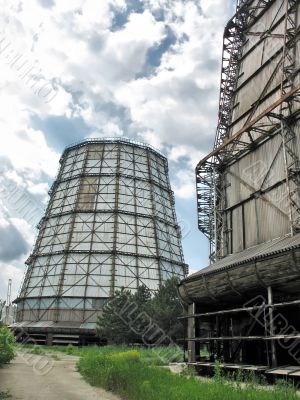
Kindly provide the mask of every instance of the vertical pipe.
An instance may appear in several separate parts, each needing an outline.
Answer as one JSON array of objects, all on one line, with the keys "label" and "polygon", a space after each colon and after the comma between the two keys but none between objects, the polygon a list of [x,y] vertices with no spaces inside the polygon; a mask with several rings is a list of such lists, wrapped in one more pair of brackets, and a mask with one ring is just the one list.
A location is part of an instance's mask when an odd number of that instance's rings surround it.
[{"label": "vertical pipe", "polygon": [[[271,340],[271,355],[272,367],[276,367],[277,365],[276,343],[275,340]],[[269,307],[269,326],[270,326],[269,330],[270,336],[274,336],[275,332],[274,321],[273,311],[273,307]],[[267,289],[268,295],[268,304],[269,306],[273,306],[273,295],[272,288],[270,285]]]},{"label": "vertical pipe", "polygon": [[[195,338],[195,318],[188,318],[188,362],[193,364],[196,360],[195,346],[195,342],[190,340],[191,339]],[[195,313],[195,303],[193,303],[188,306],[188,314],[189,316],[193,315],[194,317]]]}]

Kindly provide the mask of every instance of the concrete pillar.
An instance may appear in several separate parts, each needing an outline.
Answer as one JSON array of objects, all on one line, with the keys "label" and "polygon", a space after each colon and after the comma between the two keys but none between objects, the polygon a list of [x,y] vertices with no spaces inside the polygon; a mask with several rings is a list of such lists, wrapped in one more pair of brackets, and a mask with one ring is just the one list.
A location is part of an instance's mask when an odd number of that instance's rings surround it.
[{"label": "concrete pillar", "polygon": [[48,346],[52,346],[53,342],[53,333],[48,333],[46,336],[46,345]]},{"label": "concrete pillar", "polygon": [[[193,364],[196,360],[195,347],[195,341],[192,341],[188,340],[188,362]],[[195,338],[195,318],[188,318],[188,330],[187,335],[189,340],[190,339]],[[193,303],[188,306],[188,315],[194,315],[195,313],[195,304]]]}]

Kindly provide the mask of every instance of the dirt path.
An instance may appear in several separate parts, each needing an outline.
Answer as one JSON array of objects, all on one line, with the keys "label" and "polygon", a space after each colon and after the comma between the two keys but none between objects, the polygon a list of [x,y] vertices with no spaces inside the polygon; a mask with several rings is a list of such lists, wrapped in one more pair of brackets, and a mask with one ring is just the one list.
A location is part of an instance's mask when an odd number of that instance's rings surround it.
[{"label": "dirt path", "polygon": [[23,353],[19,353],[17,357],[9,364],[0,369],[0,392],[8,390],[12,396],[10,400],[108,400],[120,400],[119,398],[101,389],[92,387],[84,381],[80,374],[76,370],[76,363],[79,358],[61,354],[45,356],[41,356]]}]

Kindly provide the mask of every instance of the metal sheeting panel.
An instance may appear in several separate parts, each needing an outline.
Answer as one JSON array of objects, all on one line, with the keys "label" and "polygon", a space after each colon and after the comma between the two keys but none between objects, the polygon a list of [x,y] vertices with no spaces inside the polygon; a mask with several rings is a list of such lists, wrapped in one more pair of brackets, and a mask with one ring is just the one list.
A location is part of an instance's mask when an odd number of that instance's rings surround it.
[{"label": "metal sheeting panel", "polygon": [[[97,310],[95,299],[99,300],[111,297],[115,292],[123,287],[135,291],[139,285],[145,284],[150,290],[157,290],[161,282],[175,275],[183,278],[186,271],[182,253],[180,233],[177,223],[174,207],[174,197],[169,184],[167,161],[162,155],[150,148],[121,140],[111,141],[100,140],[98,141],[81,143],[65,151],[61,159],[61,169],[50,193],[50,199],[29,264],[28,271],[19,297],[19,309],[24,311],[30,309],[42,321],[50,315],[58,321],[67,321],[69,317],[82,322],[98,317],[97,311],[94,317],[85,311]],[[22,321],[22,311],[17,313]]]},{"label": "metal sheeting panel", "polygon": [[[284,21],[285,5],[283,1],[279,0],[274,2],[270,8],[254,23],[245,35],[245,41],[242,50],[242,60],[240,64],[239,75],[237,86],[237,91],[234,102],[233,120],[236,121],[246,112],[250,112],[257,105],[256,103],[264,91],[264,97],[280,84],[282,68],[276,68],[280,58],[280,54],[276,57],[276,53],[282,49],[283,42],[283,38],[267,35],[262,36],[262,32],[268,31],[274,35],[284,33]],[[259,114],[262,110],[272,103],[272,99],[267,97],[256,110],[254,116]],[[240,126],[240,124],[235,124],[231,133],[234,134]],[[276,98],[279,97],[277,92]]]},{"label": "metal sheeting panel", "polygon": [[[254,152],[250,153],[228,168],[226,175],[227,185],[226,191],[227,203],[232,220],[232,229],[231,233],[232,243],[228,250],[230,253],[237,252],[249,247],[284,235],[289,232],[289,212],[285,174],[284,158],[281,135],[277,135],[263,144],[258,148]],[[276,224],[272,222],[276,220]]]},{"label": "metal sheeting panel", "polygon": [[[299,208],[293,204],[299,205],[299,188],[296,187],[293,175],[299,168],[299,160],[295,161],[295,155],[300,158],[300,137],[299,102],[295,99],[294,104],[289,104],[291,114],[295,112],[292,118],[287,119],[290,130],[296,133],[290,142],[287,134],[288,147],[284,144],[283,137],[286,133],[282,132],[283,122],[282,115],[286,115],[287,111],[278,106],[272,110],[273,115],[264,116],[256,126],[248,129],[239,137],[239,142],[246,145],[252,143],[252,147],[245,146],[245,152],[241,144],[239,154],[237,149],[238,143],[227,149],[240,155],[234,161],[228,162],[229,157],[225,158],[222,167],[222,184],[225,180],[225,185],[219,184],[224,212],[222,219],[223,228],[218,231],[217,245],[220,258],[285,235],[291,232],[291,224],[289,220],[296,221],[299,217]],[[240,57],[230,108],[231,121],[228,125],[228,136],[232,136],[264,112],[286,92],[291,89],[287,82],[283,82],[283,51],[285,40],[292,34],[285,35],[286,11],[286,1],[279,0],[274,2],[261,13],[262,9],[255,10],[256,1],[245,10],[245,21],[250,20],[249,13],[257,13],[257,17],[249,27],[245,26],[240,49]],[[300,66],[300,42],[294,39],[295,51],[295,72]],[[286,28],[291,30],[291,22],[294,17],[290,16]],[[298,73],[293,86],[300,81]],[[286,56],[285,65],[289,64],[289,56]],[[259,143],[255,142],[258,137],[262,138]],[[298,14],[300,17],[300,8],[298,4]],[[282,107],[286,107],[288,103],[284,103]],[[289,189],[292,194],[289,199]],[[299,24],[299,17],[295,24]],[[299,40],[299,29],[297,34]]]}]

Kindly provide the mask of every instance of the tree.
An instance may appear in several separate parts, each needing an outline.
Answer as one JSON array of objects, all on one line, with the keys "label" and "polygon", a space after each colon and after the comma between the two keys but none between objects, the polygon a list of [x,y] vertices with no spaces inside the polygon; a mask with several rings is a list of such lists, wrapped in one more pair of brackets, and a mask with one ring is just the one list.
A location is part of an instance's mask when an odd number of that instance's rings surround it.
[{"label": "tree", "polygon": [[183,315],[184,310],[178,294],[178,284],[180,283],[180,279],[176,277],[172,277],[161,285],[159,289],[155,294],[153,298],[149,304],[149,313],[158,326],[171,338],[175,341],[178,339],[183,337],[184,331],[184,324],[177,318]]},{"label": "tree", "polygon": [[114,298],[107,303],[104,307],[102,316],[98,318],[97,325],[97,332],[99,337],[101,338],[117,344],[123,344],[136,341],[140,339],[132,323],[138,315],[140,313],[146,309],[147,304],[151,298],[151,292],[146,286],[141,285],[133,295],[130,291],[124,289],[116,292]]},{"label": "tree", "polygon": [[144,285],[140,285],[134,295],[132,297],[133,302],[138,306],[138,311],[139,313],[143,311],[147,310],[147,306],[150,300],[151,300],[152,294],[149,288],[148,288]]},{"label": "tree", "polygon": [[165,282],[152,297],[151,291],[145,286],[141,285],[133,295],[130,291],[124,289],[116,292],[114,298],[107,303],[104,307],[102,316],[98,318],[97,325],[97,330],[98,336],[102,339],[106,339],[110,342],[118,344],[124,344],[132,342],[138,342],[142,340],[141,333],[143,330],[143,316],[147,324],[150,318],[165,334],[174,340],[183,337],[184,326],[178,319],[183,313],[183,308],[179,298],[177,287],[180,281],[178,278],[174,277]]},{"label": "tree", "polygon": [[99,317],[97,323],[97,333],[100,338],[105,339],[111,342],[118,344],[127,343],[130,338],[130,331],[127,325],[122,316],[122,311],[126,305],[132,301],[133,296],[130,291],[122,289],[121,291],[117,291],[113,299],[111,300],[104,306],[102,316]]}]

